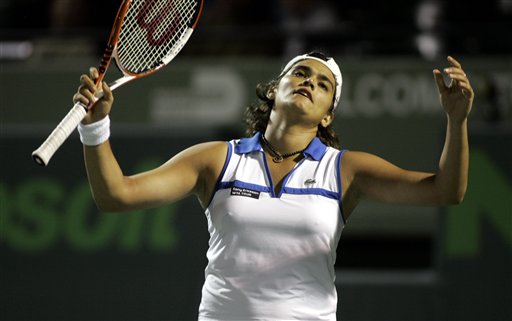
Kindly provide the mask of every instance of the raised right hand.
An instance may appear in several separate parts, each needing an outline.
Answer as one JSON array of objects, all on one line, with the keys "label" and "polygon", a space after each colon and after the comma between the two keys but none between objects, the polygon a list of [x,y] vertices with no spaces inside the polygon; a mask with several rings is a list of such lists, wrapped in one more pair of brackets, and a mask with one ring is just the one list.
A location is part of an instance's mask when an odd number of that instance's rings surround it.
[{"label": "raised right hand", "polygon": [[[104,82],[103,82],[96,87],[95,82],[99,75],[97,69],[92,66],[89,70],[89,74],[84,74],[80,76],[80,85],[77,92],[73,97],[73,102],[75,103],[80,102],[89,107],[89,111],[82,121],[83,124],[89,124],[101,120],[109,114],[114,100],[110,87]],[[94,95],[103,90],[103,97],[97,100]]]}]

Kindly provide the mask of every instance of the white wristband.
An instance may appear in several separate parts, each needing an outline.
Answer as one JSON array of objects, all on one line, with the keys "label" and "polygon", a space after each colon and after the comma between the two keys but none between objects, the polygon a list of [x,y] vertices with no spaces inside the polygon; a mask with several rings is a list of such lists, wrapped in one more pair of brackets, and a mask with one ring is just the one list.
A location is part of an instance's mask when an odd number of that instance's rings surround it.
[{"label": "white wristband", "polygon": [[85,125],[81,123],[78,126],[78,131],[80,135],[80,139],[83,144],[87,146],[96,146],[101,144],[109,139],[110,133],[110,120],[108,115],[101,120],[90,124]]}]

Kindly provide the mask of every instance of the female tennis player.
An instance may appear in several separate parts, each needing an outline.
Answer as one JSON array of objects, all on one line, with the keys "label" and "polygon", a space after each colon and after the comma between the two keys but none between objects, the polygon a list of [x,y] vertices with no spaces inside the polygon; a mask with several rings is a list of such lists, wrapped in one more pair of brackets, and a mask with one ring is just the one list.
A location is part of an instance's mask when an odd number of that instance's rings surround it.
[{"label": "female tennis player", "polygon": [[[109,114],[114,98],[106,83],[101,87],[105,95],[88,114],[79,129],[84,147],[85,162],[92,193],[99,208],[106,211],[124,211],[159,206],[194,194],[205,209],[210,237],[207,264],[198,320],[336,320],[337,295],[334,283],[336,247],[346,221],[361,199],[368,199],[391,203],[437,206],[460,203],[466,191],[468,167],[467,121],[474,97],[471,85],[459,62],[448,56],[448,67],[442,71],[451,81],[447,86],[439,69],[433,71],[441,103],[447,116],[446,140],[436,173],[412,171],[400,168],[377,156],[368,153],[341,149],[331,125],[341,96],[342,76],[336,61],[316,52],[293,58],[275,79],[256,88],[261,103],[247,109],[248,137],[225,142],[209,142],[193,146],[181,152],[159,167],[133,176],[124,175],[109,145]],[[89,74],[81,76],[80,87],[73,100],[87,104],[94,99],[96,71],[93,67]]]}]

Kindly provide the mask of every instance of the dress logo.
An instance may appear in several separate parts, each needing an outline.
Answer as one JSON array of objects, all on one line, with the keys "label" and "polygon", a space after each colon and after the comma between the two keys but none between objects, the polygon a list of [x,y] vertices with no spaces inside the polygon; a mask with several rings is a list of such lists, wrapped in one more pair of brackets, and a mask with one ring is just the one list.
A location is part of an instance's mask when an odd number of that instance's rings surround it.
[{"label": "dress logo", "polygon": [[258,191],[245,188],[242,188],[234,186],[231,189],[231,195],[236,196],[251,197],[249,198],[259,199],[260,195],[260,192]]},{"label": "dress logo", "polygon": [[308,179],[304,181],[304,185],[311,185],[316,183],[316,180],[311,178],[309,179]]}]

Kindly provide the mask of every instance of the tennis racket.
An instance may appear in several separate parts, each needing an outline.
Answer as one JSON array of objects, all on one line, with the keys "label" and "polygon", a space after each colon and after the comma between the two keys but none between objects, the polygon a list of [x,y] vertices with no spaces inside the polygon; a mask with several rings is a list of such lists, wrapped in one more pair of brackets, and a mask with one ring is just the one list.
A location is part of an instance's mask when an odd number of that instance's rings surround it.
[{"label": "tennis racket", "polygon": [[[121,77],[109,84],[110,88],[114,90],[131,81],[151,74],[159,70],[173,60],[187,42],[195,28],[200,17],[203,5],[203,0],[123,0],[118,12],[104,53],[98,68],[99,76],[96,81],[98,85],[103,79],[112,59],[114,59],[118,68],[122,73]],[[75,129],[85,116],[88,110],[94,107],[94,102],[87,106],[81,103],[76,103],[43,143],[31,154],[34,160],[38,165],[46,166],[53,155]],[[104,93],[100,92],[95,96],[99,99]]]}]

